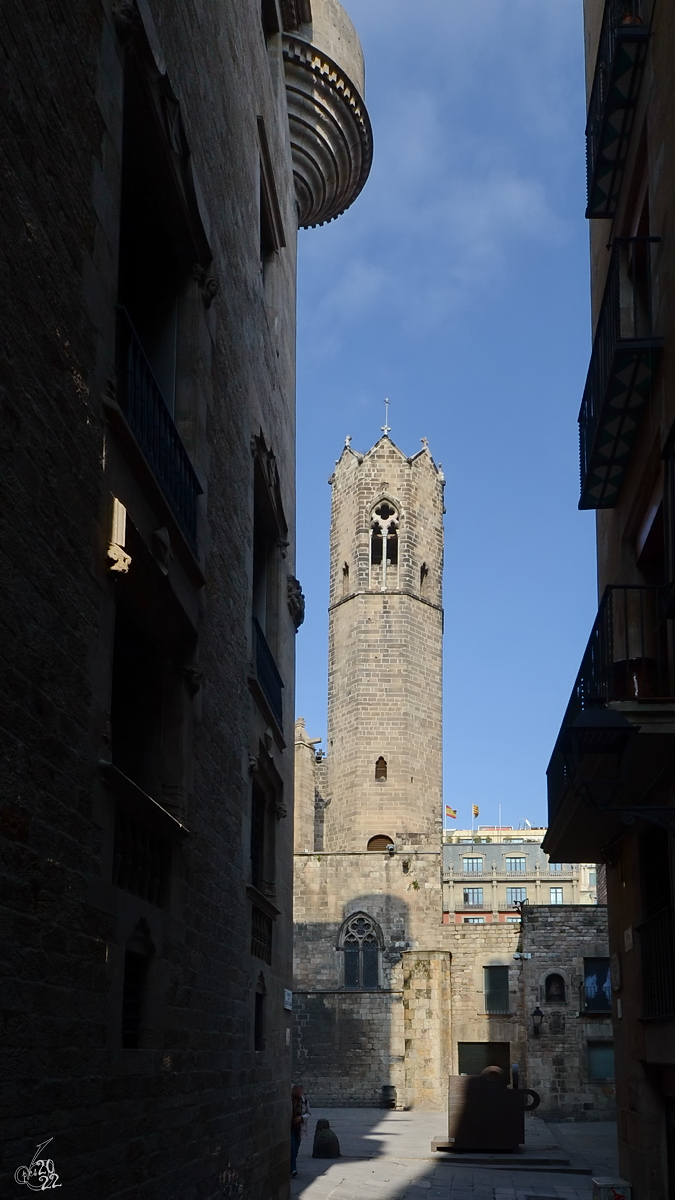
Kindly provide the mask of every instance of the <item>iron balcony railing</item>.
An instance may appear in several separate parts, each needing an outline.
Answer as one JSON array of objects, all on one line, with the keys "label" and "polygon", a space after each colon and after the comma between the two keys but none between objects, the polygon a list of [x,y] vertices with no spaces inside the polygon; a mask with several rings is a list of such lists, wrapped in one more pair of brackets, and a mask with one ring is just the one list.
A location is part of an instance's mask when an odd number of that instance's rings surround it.
[{"label": "iron balcony railing", "polygon": [[650,27],[644,17],[645,4],[640,0],[606,0],[604,10],[594,77],[590,98],[586,130],[587,164],[587,218],[610,217],[615,215],[644,66]]},{"label": "iron balcony railing", "polygon": [[615,506],[643,409],[651,390],[652,376],[660,358],[664,339],[654,336],[652,313],[652,257],[659,238],[653,237],[615,238],[579,416],[581,493],[579,504],[580,509],[605,508]]},{"label": "iron balcony railing", "polygon": [[591,707],[606,705],[614,701],[655,701],[675,698],[675,680],[671,659],[666,605],[669,589],[668,585],[609,585],[605,591],[581,663],[547,772],[549,823],[553,820],[569,781],[566,751],[570,728],[580,713]]},{"label": "iron balcony railing", "polygon": [[662,1019],[675,1017],[675,942],[672,910],[666,909],[655,914],[642,923],[639,927],[641,954],[641,968],[643,995],[643,1016],[647,1019]]},{"label": "iron balcony railing", "polygon": [[588,985],[582,983],[580,986],[580,1011],[586,1013],[598,1013],[611,1014],[612,1010],[611,996],[603,987],[596,985]]},{"label": "iron balcony railing", "polygon": [[120,404],[129,425],[191,548],[197,550],[197,499],[203,490],[170,413],[147,356],[126,310],[118,305],[118,388]]},{"label": "iron balcony railing", "polygon": [[258,620],[254,618],[253,624],[254,632],[254,658],[257,681],[268,703],[277,724],[281,729],[283,720],[282,697],[283,682],[274,658]]}]

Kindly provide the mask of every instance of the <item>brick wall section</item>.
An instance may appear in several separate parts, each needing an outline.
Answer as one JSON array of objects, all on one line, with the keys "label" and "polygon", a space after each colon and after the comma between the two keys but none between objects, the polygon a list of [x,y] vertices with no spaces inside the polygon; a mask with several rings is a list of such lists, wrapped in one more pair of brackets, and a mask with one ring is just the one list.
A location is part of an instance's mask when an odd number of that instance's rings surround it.
[{"label": "brick wall section", "polygon": [[[528,1038],[526,1068],[527,1085],[539,1092],[541,1097],[540,1115],[552,1119],[581,1120],[613,1120],[615,1113],[614,1084],[589,1080],[587,1044],[589,1040],[612,1040],[612,1016],[580,1014],[579,990],[583,980],[583,958],[608,956],[607,909],[601,906],[544,906],[526,906],[523,918],[522,949],[532,957],[522,961],[521,1012],[523,1023],[531,1025],[531,1014],[538,1005],[545,1015],[539,1036]],[[545,977],[552,973],[561,973],[566,983],[566,1004],[546,1004]]]},{"label": "brick wall section", "polygon": [[[248,753],[257,751],[269,723],[249,695],[252,492],[251,436],[262,430],[276,457],[290,538],[283,570],[294,570],[295,207],[283,84],[260,35],[260,0],[215,6],[139,5],[180,102],[220,290],[210,310],[197,309],[198,392],[195,411],[182,427],[204,485],[199,552],[207,586],[197,590],[178,555],[163,586],[196,629],[203,686],[194,704],[194,735],[185,818],[191,833],[184,843],[170,912],[149,906],[111,887],[112,807],[98,780],[97,760],[109,758],[108,714],[115,585],[103,566],[108,495],[121,492],[142,543],[164,522],[103,415],[114,376],[123,53],[107,0],[9,3],[2,9],[4,201],[0,218],[7,263],[0,291],[2,435],[3,808],[0,819],[5,867],[3,926],[10,947],[5,1011],[6,1167],[11,1174],[46,1136],[68,1197],[177,1195],[184,1199],[245,1195],[248,1200],[280,1200],[288,1194],[288,1090],[291,1078],[282,989],[290,984],[291,818],[279,821],[275,936],[272,966],[250,956]],[[119,1047],[123,945],[140,910],[147,917],[157,950],[162,1009],[153,1050],[124,1051]],[[259,279],[257,115],[265,118],[287,244],[276,269],[274,312],[268,311]],[[285,741],[292,744],[294,630],[283,603],[277,661],[285,683]],[[253,1052],[253,990],[263,969],[269,1017],[267,1051]],[[291,807],[291,751],[270,749]]]}]

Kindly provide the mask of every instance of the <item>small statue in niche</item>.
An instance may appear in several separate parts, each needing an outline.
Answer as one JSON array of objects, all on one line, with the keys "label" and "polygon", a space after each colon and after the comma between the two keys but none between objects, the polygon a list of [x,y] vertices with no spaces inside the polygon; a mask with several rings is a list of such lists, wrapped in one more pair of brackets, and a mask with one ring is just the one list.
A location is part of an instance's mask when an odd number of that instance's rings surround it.
[{"label": "small statue in niche", "polygon": [[297,633],[297,631],[303,622],[305,617],[305,598],[299,581],[294,576],[289,575],[287,581],[287,599],[289,611]]}]

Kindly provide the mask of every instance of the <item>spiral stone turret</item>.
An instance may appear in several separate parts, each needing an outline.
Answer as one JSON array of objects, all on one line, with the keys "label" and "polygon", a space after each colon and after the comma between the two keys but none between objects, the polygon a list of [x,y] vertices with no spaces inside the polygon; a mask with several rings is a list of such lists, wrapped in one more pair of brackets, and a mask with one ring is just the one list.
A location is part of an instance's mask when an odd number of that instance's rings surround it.
[{"label": "spiral stone turret", "polygon": [[356,30],[338,0],[311,0],[311,20],[298,22],[297,30],[285,30],[283,37],[283,52],[299,227],[306,228],[322,224],[337,217],[353,203],[366,182],[372,162],[372,131],[364,100],[365,78],[363,54]]}]

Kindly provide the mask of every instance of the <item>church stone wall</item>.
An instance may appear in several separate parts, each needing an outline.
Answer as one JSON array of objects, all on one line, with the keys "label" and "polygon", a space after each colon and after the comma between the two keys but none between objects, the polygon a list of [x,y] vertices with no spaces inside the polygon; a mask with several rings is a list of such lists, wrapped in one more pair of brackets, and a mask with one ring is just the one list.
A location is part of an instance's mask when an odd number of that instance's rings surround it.
[{"label": "church stone wall", "polygon": [[336,991],[294,994],[294,1077],[302,1083],[313,1105],[331,1107],[378,1107],[381,1102],[383,1085],[394,1085],[400,1093],[403,1080],[402,1068],[404,1047],[402,991],[354,992]]}]

